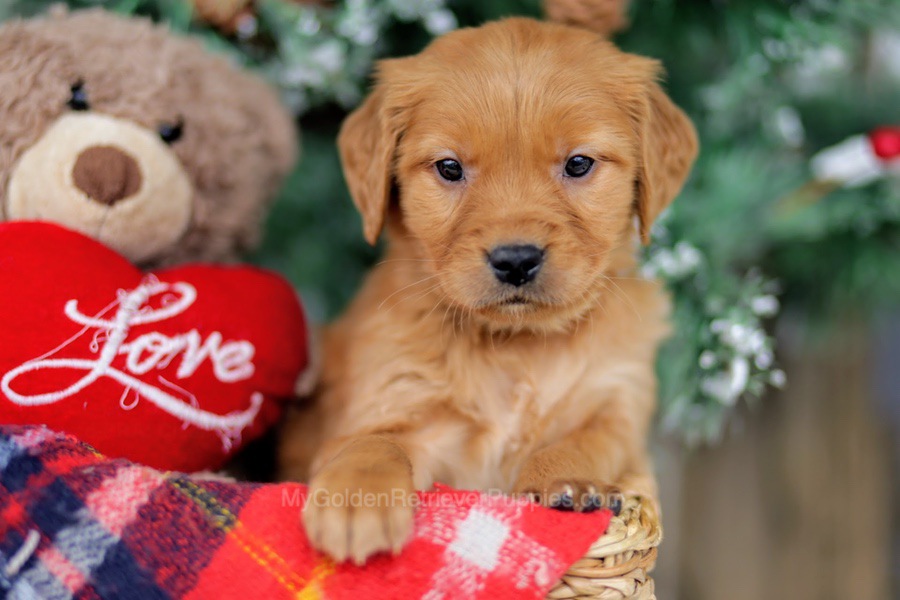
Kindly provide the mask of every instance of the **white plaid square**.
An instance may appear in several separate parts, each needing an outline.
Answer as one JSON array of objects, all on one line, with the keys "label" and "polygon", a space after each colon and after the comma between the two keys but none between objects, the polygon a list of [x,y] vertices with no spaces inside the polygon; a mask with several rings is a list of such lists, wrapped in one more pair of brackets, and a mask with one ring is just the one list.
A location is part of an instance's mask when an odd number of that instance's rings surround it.
[{"label": "white plaid square", "polygon": [[492,571],[497,565],[500,551],[509,536],[510,529],[507,524],[488,514],[477,509],[473,508],[459,525],[455,537],[447,549],[466,561],[486,571]]}]

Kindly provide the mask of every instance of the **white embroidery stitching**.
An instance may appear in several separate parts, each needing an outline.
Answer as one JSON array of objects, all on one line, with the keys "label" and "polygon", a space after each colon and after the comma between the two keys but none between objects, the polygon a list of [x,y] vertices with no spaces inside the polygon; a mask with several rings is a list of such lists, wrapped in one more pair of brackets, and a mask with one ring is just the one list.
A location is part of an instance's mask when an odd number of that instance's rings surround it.
[{"label": "white embroidery stitching", "polygon": [[[72,322],[85,326],[80,332],[50,352],[30,360],[7,372],[0,381],[0,388],[12,402],[21,406],[38,406],[52,404],[74,395],[105,376],[124,386],[119,405],[126,410],[132,409],[142,397],[187,424],[218,433],[226,450],[257,415],[263,402],[263,395],[254,391],[247,409],[221,415],[200,409],[196,399],[184,390],[160,377],[161,383],[170,389],[183,391],[190,399],[188,403],[131,375],[143,375],[155,368],[160,369],[167,367],[175,357],[181,354],[181,361],[176,375],[179,380],[192,376],[205,359],[210,359],[215,377],[224,384],[249,379],[256,369],[252,361],[255,354],[255,346],[246,340],[224,342],[221,332],[213,331],[204,342],[196,329],[171,337],[158,332],[149,332],[126,342],[132,326],[163,321],[182,313],[197,299],[196,288],[184,282],[164,283],[150,276],[131,292],[119,290],[118,300],[91,317],[81,313],[76,299],[69,300],[64,307],[64,313]],[[83,377],[62,390],[32,395],[17,393],[12,387],[12,382],[23,374],[47,369],[70,369],[87,371]],[[96,330],[89,345],[91,351],[100,355],[95,359],[49,358],[92,328]],[[113,360],[120,355],[126,355],[124,371],[112,367]],[[152,297],[164,294],[160,308],[153,308],[147,303]],[[112,319],[101,318],[117,303],[119,307]],[[132,391],[137,395],[133,403],[126,403],[127,395]]]}]

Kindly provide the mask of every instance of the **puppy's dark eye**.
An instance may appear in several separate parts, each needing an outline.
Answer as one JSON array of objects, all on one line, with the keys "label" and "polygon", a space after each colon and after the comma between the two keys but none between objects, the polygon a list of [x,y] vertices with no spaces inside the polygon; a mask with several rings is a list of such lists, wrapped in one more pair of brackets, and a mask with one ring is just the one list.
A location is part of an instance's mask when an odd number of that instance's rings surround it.
[{"label": "puppy's dark eye", "polygon": [[66,105],[71,109],[77,111],[86,111],[90,109],[87,92],[83,81],[79,81],[70,87],[71,93]]},{"label": "puppy's dark eye", "polygon": [[591,169],[594,163],[594,160],[588,157],[581,155],[577,155],[568,159],[565,166],[565,175],[572,177],[581,177],[587,174]]},{"label": "puppy's dark eye", "polygon": [[450,159],[443,159],[434,164],[440,176],[445,180],[453,182],[463,179],[463,175],[464,175],[462,166],[458,161]]},{"label": "puppy's dark eye", "polygon": [[165,123],[161,125],[158,130],[161,139],[167,144],[171,144],[182,138],[184,125],[183,120],[179,119],[176,123]]}]

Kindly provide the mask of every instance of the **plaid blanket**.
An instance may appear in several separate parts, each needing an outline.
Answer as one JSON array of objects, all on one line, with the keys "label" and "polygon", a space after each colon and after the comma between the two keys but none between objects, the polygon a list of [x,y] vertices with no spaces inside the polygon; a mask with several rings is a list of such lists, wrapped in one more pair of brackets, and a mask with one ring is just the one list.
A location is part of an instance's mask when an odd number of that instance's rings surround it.
[{"label": "plaid blanket", "polygon": [[377,556],[364,567],[334,563],[312,550],[297,519],[306,497],[306,488],[298,484],[252,484],[200,479],[177,473],[164,473],[121,460],[108,459],[73,438],[41,427],[0,427],[0,594],[19,599],[117,598],[160,599],[294,598],[298,599],[491,598],[543,598],[562,573],[605,531],[611,514],[607,511],[585,514],[554,512],[509,498],[441,488],[420,494],[414,537],[399,557]]}]

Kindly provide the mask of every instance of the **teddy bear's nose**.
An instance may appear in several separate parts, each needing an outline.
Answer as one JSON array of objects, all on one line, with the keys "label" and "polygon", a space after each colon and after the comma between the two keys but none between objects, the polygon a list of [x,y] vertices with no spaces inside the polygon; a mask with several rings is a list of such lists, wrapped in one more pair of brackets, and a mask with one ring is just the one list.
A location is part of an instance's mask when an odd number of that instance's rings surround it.
[{"label": "teddy bear's nose", "polygon": [[110,206],[133,195],[140,189],[142,181],[141,171],[135,159],[120,149],[113,146],[92,146],[82,151],[78,157],[73,169],[73,179],[76,186],[94,201]]}]

